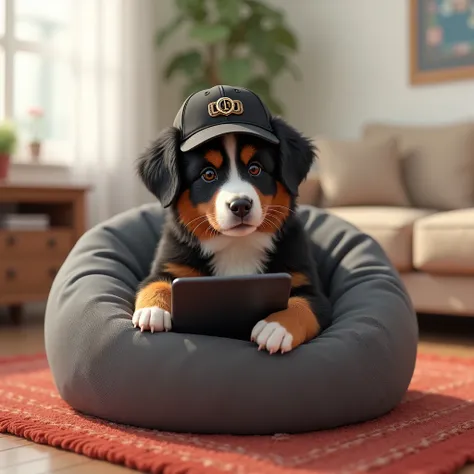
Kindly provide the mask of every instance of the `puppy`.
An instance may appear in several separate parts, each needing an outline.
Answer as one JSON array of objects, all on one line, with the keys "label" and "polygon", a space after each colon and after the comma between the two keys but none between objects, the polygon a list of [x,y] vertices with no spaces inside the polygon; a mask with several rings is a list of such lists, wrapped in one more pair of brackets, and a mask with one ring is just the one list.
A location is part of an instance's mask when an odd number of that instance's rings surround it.
[{"label": "puppy", "polygon": [[174,278],[183,277],[248,275],[253,274],[286,272],[292,275],[292,287],[287,309],[270,315],[256,324],[251,334],[251,340],[270,353],[289,351],[317,336],[330,323],[330,304],[322,291],[315,263],[310,252],[309,240],[295,210],[299,186],[309,171],[315,156],[315,151],[310,141],[280,118],[270,118],[273,143],[257,134],[245,133],[221,133],[186,151],[181,148],[183,131],[174,126],[164,130],[148,150],[139,158],[137,167],[140,178],[166,209],[167,217],[150,274],[140,285],[136,295],[135,310],[132,320],[134,326],[144,331],[172,331],[171,302],[171,284]]}]

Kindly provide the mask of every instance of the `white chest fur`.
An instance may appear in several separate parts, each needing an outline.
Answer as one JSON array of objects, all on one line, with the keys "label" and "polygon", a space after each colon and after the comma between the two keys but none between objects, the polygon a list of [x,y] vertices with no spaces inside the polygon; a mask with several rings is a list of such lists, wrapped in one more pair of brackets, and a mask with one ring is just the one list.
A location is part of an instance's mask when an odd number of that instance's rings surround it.
[{"label": "white chest fur", "polygon": [[211,262],[215,276],[234,276],[256,274],[263,270],[267,259],[268,251],[273,248],[273,235],[264,233],[255,232],[247,237],[232,237],[222,235],[208,241],[201,243],[203,251],[206,255],[211,256]]}]

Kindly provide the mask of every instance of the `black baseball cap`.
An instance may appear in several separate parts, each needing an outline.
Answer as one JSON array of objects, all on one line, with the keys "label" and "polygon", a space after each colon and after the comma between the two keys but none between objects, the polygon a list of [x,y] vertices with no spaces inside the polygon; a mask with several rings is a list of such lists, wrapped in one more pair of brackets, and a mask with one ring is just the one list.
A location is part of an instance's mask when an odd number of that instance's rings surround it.
[{"label": "black baseball cap", "polygon": [[202,90],[191,95],[184,101],[174,121],[174,126],[181,130],[181,143],[180,147],[182,151],[188,151],[211,139],[227,133],[248,133],[278,145],[279,141],[273,132],[271,124],[271,115],[268,109],[257,94],[245,88],[226,85],[218,85],[208,89]]}]

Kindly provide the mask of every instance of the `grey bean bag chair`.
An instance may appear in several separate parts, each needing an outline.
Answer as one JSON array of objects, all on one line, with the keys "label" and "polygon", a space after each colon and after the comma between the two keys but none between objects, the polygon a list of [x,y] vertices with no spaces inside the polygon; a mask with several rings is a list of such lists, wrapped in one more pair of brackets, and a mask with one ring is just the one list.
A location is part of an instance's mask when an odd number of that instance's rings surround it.
[{"label": "grey bean bag chair", "polygon": [[71,406],[80,412],[116,422],[169,431],[204,433],[253,434],[292,433],[326,429],[371,419],[387,412],[397,405],[406,391],[414,369],[418,333],[415,313],[401,281],[378,244],[343,220],[317,208],[301,207],[299,212],[314,243],[313,250],[320,274],[334,307],[333,324],[316,339],[287,354],[270,355],[249,341],[179,333],[143,333],[133,328],[131,321],[135,288],[148,273],[164,217],[159,205],[148,205],[121,214],[87,232],[71,252],[55,279],[48,301],[45,325],[46,350],[54,379],[61,396]]}]

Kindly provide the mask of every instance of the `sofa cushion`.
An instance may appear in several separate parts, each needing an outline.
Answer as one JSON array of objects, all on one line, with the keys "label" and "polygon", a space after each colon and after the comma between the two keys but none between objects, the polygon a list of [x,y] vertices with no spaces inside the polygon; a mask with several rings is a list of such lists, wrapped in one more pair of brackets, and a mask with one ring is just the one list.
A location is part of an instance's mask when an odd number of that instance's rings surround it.
[{"label": "sofa cushion", "polygon": [[422,313],[448,315],[474,316],[474,276],[462,275],[455,276],[451,275],[432,274],[421,272],[402,273],[401,277],[415,307],[417,312]]},{"label": "sofa cushion", "polygon": [[393,206],[409,206],[409,201],[403,183],[397,141],[393,139],[378,141],[350,140],[345,141],[320,138],[314,139],[318,152],[318,168],[323,196],[323,207],[380,205]]},{"label": "sofa cushion", "polygon": [[429,273],[446,274],[474,274],[474,208],[453,211],[441,212],[419,219],[414,226],[413,264],[416,269]]},{"label": "sofa cushion", "polygon": [[370,124],[365,127],[363,134],[365,138],[381,140],[391,138],[397,138],[401,154],[404,180],[411,201],[416,207],[443,210],[448,210],[471,207],[474,202],[474,122],[447,125],[425,126],[399,126],[387,124]]},{"label": "sofa cushion", "polygon": [[316,172],[310,172],[305,180],[300,184],[298,192],[299,191],[298,204],[302,205],[306,205],[319,206],[321,201],[321,188],[319,174]]},{"label": "sofa cushion", "polygon": [[349,222],[357,227],[363,232],[369,235],[377,241],[384,250],[394,266],[401,272],[412,270],[412,233],[413,225],[416,220],[432,213],[433,211],[420,209],[408,208],[384,207],[376,207],[369,206],[365,207],[337,207],[329,208],[328,211]]}]

